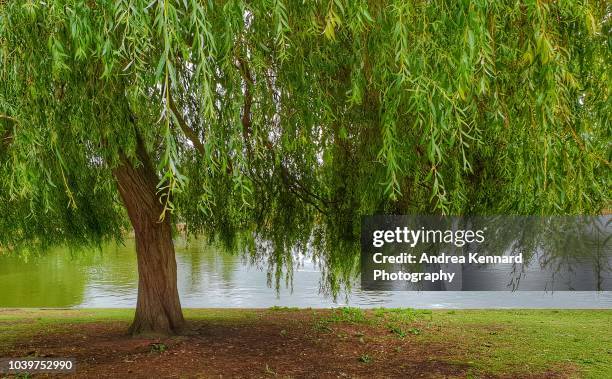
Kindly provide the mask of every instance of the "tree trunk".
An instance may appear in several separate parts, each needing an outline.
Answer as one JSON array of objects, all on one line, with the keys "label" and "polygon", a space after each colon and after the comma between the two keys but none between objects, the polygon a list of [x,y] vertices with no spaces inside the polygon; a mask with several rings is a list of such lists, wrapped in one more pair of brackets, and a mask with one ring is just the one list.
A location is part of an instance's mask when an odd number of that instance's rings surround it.
[{"label": "tree trunk", "polygon": [[177,286],[177,269],[169,215],[160,222],[160,216],[163,209],[157,193],[158,178],[153,167],[142,141],[138,138],[137,154],[141,164],[135,166],[127,157],[122,157],[122,164],[113,171],[118,184],[118,188],[135,233],[136,248],[139,278],[137,303],[135,317],[129,330],[130,334],[161,334],[165,335],[176,334],[182,329],[184,322]]}]

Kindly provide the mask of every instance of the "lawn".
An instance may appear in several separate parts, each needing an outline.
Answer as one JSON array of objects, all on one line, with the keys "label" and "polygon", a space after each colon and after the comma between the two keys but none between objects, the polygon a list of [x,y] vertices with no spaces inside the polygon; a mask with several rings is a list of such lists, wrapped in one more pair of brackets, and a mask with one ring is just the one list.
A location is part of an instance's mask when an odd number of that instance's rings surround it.
[{"label": "lawn", "polygon": [[376,309],[362,310],[354,308],[320,309],[271,308],[267,309],[188,309],[184,312],[190,324],[182,336],[164,338],[144,337],[133,338],[125,334],[133,311],[121,309],[51,310],[27,309],[0,309],[0,357],[75,357],[77,362],[76,377],[252,377],[453,377],[568,377],[601,378],[612,377],[612,310],[449,310]]}]

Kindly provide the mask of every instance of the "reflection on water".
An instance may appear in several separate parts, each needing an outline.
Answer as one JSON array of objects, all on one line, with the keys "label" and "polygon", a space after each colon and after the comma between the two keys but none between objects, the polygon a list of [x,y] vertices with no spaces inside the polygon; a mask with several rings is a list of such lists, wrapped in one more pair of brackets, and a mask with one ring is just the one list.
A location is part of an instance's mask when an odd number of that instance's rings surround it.
[{"label": "reflection on water", "polygon": [[[283,287],[279,293],[267,286],[266,272],[249,265],[238,256],[219,252],[197,241],[192,241],[187,245],[179,243],[177,249],[177,258],[179,277],[179,289],[182,305],[186,307],[268,307],[272,306],[327,307],[347,305],[365,307],[466,308],[612,308],[612,292],[557,292],[553,293],[526,292],[365,292],[358,289],[358,283],[348,300],[342,297],[335,302],[319,293],[320,272],[310,260],[304,259],[294,271],[293,291]],[[127,241],[125,246],[107,246],[103,250],[71,254],[67,249],[56,249],[41,257],[24,260],[16,257],[0,256],[0,307],[134,307],[136,302],[137,272],[133,241]]]}]

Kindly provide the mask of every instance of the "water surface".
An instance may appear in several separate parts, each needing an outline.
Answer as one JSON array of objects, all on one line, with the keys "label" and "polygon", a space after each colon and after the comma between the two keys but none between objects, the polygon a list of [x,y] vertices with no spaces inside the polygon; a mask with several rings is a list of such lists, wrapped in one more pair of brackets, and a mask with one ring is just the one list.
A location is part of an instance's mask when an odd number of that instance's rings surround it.
[{"label": "water surface", "polygon": [[[336,301],[320,293],[320,271],[309,259],[302,259],[294,270],[293,288],[282,287],[279,292],[269,287],[265,269],[252,266],[238,256],[220,252],[198,241],[192,241],[188,244],[177,242],[177,259],[181,302],[184,307],[259,307],[282,306],[309,307],[333,307],[346,305],[364,307],[466,308],[612,308],[612,292],[561,292],[549,293],[528,291],[522,292],[369,292],[359,290],[358,282],[348,299],[341,295]],[[71,253],[66,249],[55,249],[39,257],[31,257],[26,260],[12,256],[0,256],[0,307],[134,307],[136,302],[137,284],[137,270],[133,241],[127,240],[125,246],[117,245],[106,246],[100,251]]]}]

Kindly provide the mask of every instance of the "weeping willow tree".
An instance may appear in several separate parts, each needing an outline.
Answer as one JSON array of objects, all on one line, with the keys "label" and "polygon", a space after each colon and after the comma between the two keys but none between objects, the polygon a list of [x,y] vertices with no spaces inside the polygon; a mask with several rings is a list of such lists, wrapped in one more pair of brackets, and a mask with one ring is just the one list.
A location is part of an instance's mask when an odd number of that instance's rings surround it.
[{"label": "weeping willow tree", "polygon": [[290,280],[293,253],[299,251],[314,255],[324,268],[323,288],[334,294],[350,283],[356,270],[360,216],[377,213],[444,214],[592,214],[609,205],[611,139],[610,66],[612,7],[605,1],[486,0],[468,1],[419,1],[320,0],[303,2],[278,0],[226,1],[207,0],[19,1],[0,1],[0,249],[12,250],[61,244],[83,246],[120,238],[130,224],[135,233],[139,273],[138,300],[131,332],[179,332],[184,323],[177,288],[177,274],[172,237],[175,225],[184,224],[190,233],[208,235],[268,265],[271,282]]}]

